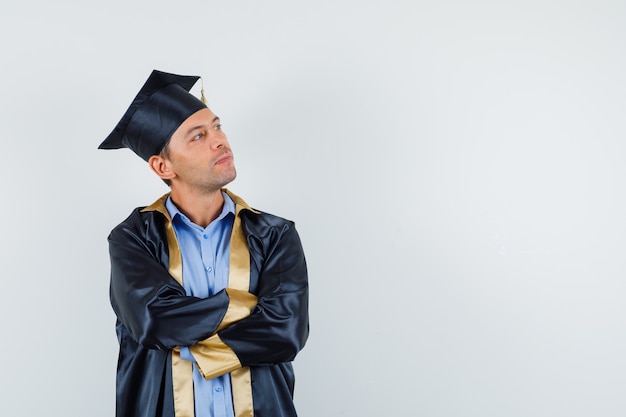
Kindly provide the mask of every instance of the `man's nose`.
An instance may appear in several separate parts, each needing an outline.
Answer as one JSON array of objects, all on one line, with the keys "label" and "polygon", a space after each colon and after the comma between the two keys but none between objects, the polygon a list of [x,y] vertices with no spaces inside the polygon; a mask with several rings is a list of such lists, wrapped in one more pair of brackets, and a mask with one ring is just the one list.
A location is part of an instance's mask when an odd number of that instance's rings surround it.
[{"label": "man's nose", "polygon": [[212,139],[210,145],[213,150],[217,150],[222,148],[223,147],[224,147],[227,142],[226,137],[224,134],[216,134]]}]

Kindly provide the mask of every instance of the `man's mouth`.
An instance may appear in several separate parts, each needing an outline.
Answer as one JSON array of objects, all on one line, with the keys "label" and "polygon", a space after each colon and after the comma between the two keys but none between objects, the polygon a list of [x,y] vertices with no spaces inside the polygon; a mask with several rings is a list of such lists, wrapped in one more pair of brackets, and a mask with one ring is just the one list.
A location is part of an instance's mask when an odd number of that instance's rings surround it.
[{"label": "man's mouth", "polygon": [[227,153],[218,159],[217,159],[215,163],[216,165],[226,163],[232,160],[232,154]]}]

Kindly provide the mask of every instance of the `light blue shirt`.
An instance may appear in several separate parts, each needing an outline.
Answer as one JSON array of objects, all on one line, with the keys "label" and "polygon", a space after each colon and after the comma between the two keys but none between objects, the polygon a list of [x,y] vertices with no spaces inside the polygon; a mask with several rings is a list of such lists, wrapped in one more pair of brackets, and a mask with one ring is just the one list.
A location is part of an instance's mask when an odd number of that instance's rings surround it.
[{"label": "light blue shirt", "polygon": [[[206,298],[213,295],[226,287],[228,283],[230,250],[230,238],[234,220],[235,210],[235,205],[228,195],[222,192],[225,201],[220,215],[205,228],[193,223],[175,206],[170,197],[166,201],[166,207],[170,215],[179,244],[182,257],[182,264],[183,286],[188,296],[194,296],[200,298]],[[193,357],[187,347],[181,347],[181,359],[193,361],[194,404],[196,417],[234,417],[230,375],[226,374],[206,381],[200,373]]]}]

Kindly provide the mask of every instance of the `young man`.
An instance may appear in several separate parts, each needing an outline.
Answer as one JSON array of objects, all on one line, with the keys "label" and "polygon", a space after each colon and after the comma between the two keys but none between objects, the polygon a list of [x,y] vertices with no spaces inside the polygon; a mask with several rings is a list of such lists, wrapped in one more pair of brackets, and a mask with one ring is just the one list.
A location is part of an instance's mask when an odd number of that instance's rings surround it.
[{"label": "young man", "polygon": [[291,362],[304,345],[308,335],[308,283],[305,259],[299,238],[292,222],[251,208],[240,198],[224,188],[236,175],[232,151],[217,116],[189,91],[199,78],[153,71],[114,130],[101,145],[100,149],[129,148],[147,162],[152,170],[171,187],[171,191],[149,206],[137,209],[109,234],[111,265],[110,301],[117,317],[116,330],[120,346],[117,376],[116,411],[117,417],[279,417],[296,416],[293,400],[294,378]]}]

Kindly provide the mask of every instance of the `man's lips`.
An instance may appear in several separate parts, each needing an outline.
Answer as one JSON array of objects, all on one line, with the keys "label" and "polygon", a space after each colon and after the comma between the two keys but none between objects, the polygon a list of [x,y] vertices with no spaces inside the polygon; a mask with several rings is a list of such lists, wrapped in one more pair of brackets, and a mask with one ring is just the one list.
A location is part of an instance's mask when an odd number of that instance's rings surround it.
[{"label": "man's lips", "polygon": [[224,155],[215,161],[215,165],[227,163],[231,161],[232,159],[232,154],[226,154]]}]

